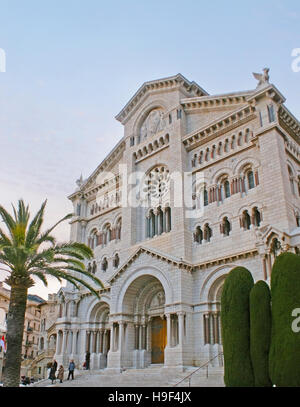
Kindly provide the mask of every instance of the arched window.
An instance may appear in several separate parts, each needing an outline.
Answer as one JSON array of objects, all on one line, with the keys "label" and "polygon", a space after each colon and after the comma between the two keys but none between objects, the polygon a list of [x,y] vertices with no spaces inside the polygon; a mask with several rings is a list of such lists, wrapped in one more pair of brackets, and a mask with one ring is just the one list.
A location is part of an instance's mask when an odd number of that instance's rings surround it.
[{"label": "arched window", "polygon": [[97,231],[95,228],[90,234],[90,236],[88,240],[88,246],[92,249],[94,249],[97,245]]},{"label": "arched window", "polygon": [[257,207],[253,208],[252,214],[253,218],[253,224],[257,227],[259,227],[261,223],[261,215]]},{"label": "arched window", "polygon": [[247,210],[246,209],[243,213],[242,218],[242,224],[244,229],[249,230],[251,225],[251,219],[249,214]]},{"label": "arched window", "polygon": [[300,198],[300,177],[298,177],[298,194]]},{"label": "arched window", "polygon": [[241,131],[238,136],[238,143],[237,141],[238,146],[241,146],[243,143],[243,135]]},{"label": "arched window", "polygon": [[208,204],[208,193],[206,189],[204,189],[203,194],[204,202],[204,206],[207,206]]},{"label": "arched window", "polygon": [[211,153],[211,158],[214,159],[215,157],[216,146],[214,145],[213,145]]},{"label": "arched window", "polygon": [[194,241],[200,244],[202,243],[203,237],[203,233],[200,226],[198,226],[197,225],[196,230],[194,234]]},{"label": "arched window", "polygon": [[103,229],[103,244],[105,245],[109,243],[112,239],[112,233],[111,226],[110,224],[106,224]]},{"label": "arched window", "polygon": [[248,143],[250,138],[250,130],[248,129],[246,129],[245,134],[245,143]]},{"label": "arched window", "polygon": [[108,266],[108,262],[106,257],[104,257],[101,263],[101,270],[105,272],[107,270]]},{"label": "arched window", "polygon": [[231,143],[231,149],[234,149],[236,145],[236,141],[235,136],[232,136]]},{"label": "arched window", "polygon": [[165,228],[166,232],[170,232],[172,227],[171,214],[171,209],[172,208],[168,207],[166,208],[165,209],[165,218],[166,218],[165,222],[166,226]]},{"label": "arched window", "polygon": [[248,189],[251,189],[255,187],[255,184],[253,171],[249,171],[247,174],[248,185]]},{"label": "arched window", "polygon": [[224,152],[228,152],[229,148],[229,142],[227,138],[225,141],[224,148]]},{"label": "arched window", "polygon": [[201,151],[199,155],[199,159],[198,160],[199,164],[202,164],[203,158],[203,151]]},{"label": "arched window", "polygon": [[91,270],[93,274],[96,274],[97,270],[97,264],[95,260],[94,259],[92,266],[92,270]]},{"label": "arched window", "polygon": [[121,239],[121,234],[122,224],[122,220],[121,218],[119,219],[118,220],[116,224],[116,239],[119,240]]},{"label": "arched window", "polygon": [[280,252],[281,246],[281,245],[277,238],[274,238],[272,241],[270,249],[272,254],[273,254],[273,255],[275,259]]},{"label": "arched window", "polygon": [[227,179],[224,183],[224,192],[225,198],[231,197],[230,196],[230,184],[228,180]]},{"label": "arched window", "polygon": [[217,152],[219,156],[220,155],[222,154],[222,142],[219,142],[218,148]]},{"label": "arched window", "polygon": [[290,167],[288,166],[289,179],[290,183],[291,190],[292,194],[295,194],[294,182],[293,177],[293,173]]},{"label": "arched window", "polygon": [[119,255],[116,253],[113,259],[113,266],[114,268],[118,268],[119,264]]},{"label": "arched window", "polygon": [[209,150],[209,148],[207,148],[205,156],[205,161],[209,161],[210,157]]},{"label": "arched window", "polygon": [[298,212],[297,212],[295,216],[296,216],[296,221],[297,227],[300,227],[300,216]]},{"label": "arched window", "polygon": [[204,226],[203,236],[205,241],[210,242],[212,235],[212,230],[207,222]]},{"label": "arched window", "polygon": [[224,219],[223,217],[222,226],[222,232],[224,236],[229,236],[231,229],[231,225],[227,217],[225,217]]}]

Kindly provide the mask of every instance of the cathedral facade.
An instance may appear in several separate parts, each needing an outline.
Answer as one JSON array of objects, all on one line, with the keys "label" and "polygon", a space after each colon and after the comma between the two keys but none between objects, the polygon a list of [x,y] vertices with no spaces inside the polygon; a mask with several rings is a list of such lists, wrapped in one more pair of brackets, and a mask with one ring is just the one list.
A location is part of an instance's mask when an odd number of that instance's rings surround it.
[{"label": "cathedral facade", "polygon": [[144,83],[116,117],[124,125],[124,137],[86,180],[77,180],[78,187],[69,198],[74,206],[74,216],[71,221],[71,240],[86,243],[94,250],[94,259],[87,263],[87,269],[101,280],[105,287],[99,290],[100,300],[83,288],[79,291],[68,285],[59,291],[60,315],[56,322],[56,360],[67,365],[72,358],[78,366],[82,366],[86,352],[90,352],[90,369],[113,369],[146,368],[154,364],[170,367],[199,366],[209,361],[212,366],[222,366],[222,341],[220,319],[220,300],[225,277],[235,266],[243,266],[250,270],[255,281],[262,280],[270,282],[271,268],[276,256],[283,251],[297,252],[300,245],[300,124],[284,105],[285,98],[274,85],[270,84],[268,76],[258,75],[259,83],[255,89],[211,96],[197,84],[179,75]]}]

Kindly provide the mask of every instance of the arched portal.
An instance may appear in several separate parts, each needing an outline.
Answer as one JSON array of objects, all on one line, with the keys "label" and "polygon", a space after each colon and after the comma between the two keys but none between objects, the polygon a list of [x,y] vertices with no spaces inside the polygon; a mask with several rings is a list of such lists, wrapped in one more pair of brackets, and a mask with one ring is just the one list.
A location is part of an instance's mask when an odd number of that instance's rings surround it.
[{"label": "arched portal", "polygon": [[122,313],[128,315],[133,322],[130,336],[130,326],[127,331],[131,340],[131,348],[133,351],[133,365],[137,367],[145,367],[151,364],[160,364],[164,363],[164,354],[167,343],[167,323],[165,315],[165,291],[163,286],[159,279],[151,275],[142,275],[131,282],[123,298],[122,305]]},{"label": "arched portal", "polygon": [[107,354],[110,348],[110,336],[109,313],[110,311],[108,303],[102,301],[95,304],[90,313],[89,318],[89,322],[90,328],[86,332],[86,344],[85,349],[86,353],[89,352],[90,356],[90,364],[91,369],[102,369],[107,367]]}]

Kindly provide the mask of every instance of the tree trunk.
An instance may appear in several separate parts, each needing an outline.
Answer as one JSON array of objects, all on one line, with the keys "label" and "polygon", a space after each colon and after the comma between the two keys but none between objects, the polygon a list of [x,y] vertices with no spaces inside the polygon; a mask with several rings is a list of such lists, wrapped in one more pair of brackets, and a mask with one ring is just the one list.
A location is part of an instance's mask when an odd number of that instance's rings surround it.
[{"label": "tree trunk", "polygon": [[28,288],[24,285],[17,285],[11,285],[10,304],[7,319],[7,333],[6,337],[7,343],[7,349],[5,363],[3,385],[5,387],[19,387],[20,381],[20,373],[22,357],[22,343],[24,330],[25,310],[26,312],[27,294]]}]

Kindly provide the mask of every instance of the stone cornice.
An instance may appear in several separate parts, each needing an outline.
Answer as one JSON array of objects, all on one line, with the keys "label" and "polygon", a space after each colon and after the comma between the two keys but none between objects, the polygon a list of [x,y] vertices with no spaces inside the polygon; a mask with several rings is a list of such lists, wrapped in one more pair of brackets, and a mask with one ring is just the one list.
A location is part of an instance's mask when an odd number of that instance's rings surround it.
[{"label": "stone cornice", "polygon": [[217,119],[211,123],[188,135],[184,137],[183,142],[184,145],[187,150],[188,151],[192,150],[200,145],[205,143],[246,123],[255,118],[256,118],[255,110],[254,106],[247,105],[247,106],[238,109],[222,117]]},{"label": "stone cornice", "polygon": [[233,261],[238,259],[245,258],[257,255],[258,253],[258,249],[247,250],[249,251],[240,252],[236,253],[229,256],[222,257],[212,260],[199,263],[193,266],[195,271],[205,269],[212,266],[229,263]]},{"label": "stone cornice", "polygon": [[[101,297],[101,294],[104,294],[110,292],[110,287],[106,287],[98,290],[96,290]],[[88,297],[94,295],[92,292],[88,291],[84,292],[83,292],[80,294],[81,298],[82,299],[86,297]]]},{"label": "stone cornice", "polygon": [[300,123],[284,105],[280,105],[278,112],[278,117],[280,125],[296,140],[299,145],[300,143]]},{"label": "stone cornice", "polygon": [[191,98],[183,99],[180,102],[186,112],[191,112],[194,110],[199,111],[197,110],[218,109],[222,109],[230,107],[234,107],[238,105],[248,104],[247,98],[255,92],[253,91],[247,91],[243,92],[239,92],[228,94],[207,96]]},{"label": "stone cornice", "polygon": [[246,98],[248,102],[255,102],[262,98],[267,96],[273,100],[278,103],[284,103],[286,99],[285,98],[277,88],[272,83],[264,87],[258,88],[253,92],[253,94]]},{"label": "stone cornice", "polygon": [[187,271],[191,272],[193,271],[193,267],[191,264],[173,257],[170,255],[166,255],[158,252],[152,249],[147,248],[142,246],[140,246],[126,261],[116,272],[108,281],[108,283],[113,283],[135,260],[135,259],[139,257],[141,253],[145,253],[149,255],[158,259],[163,260],[178,267],[178,268],[187,270]]},{"label": "stone cornice", "polygon": [[134,95],[120,112],[120,113],[114,117],[124,125],[128,116],[135,107],[148,93],[152,91],[181,88],[185,90],[187,94],[191,94],[193,96],[200,96],[207,95],[207,92],[198,85],[197,83],[188,81],[181,73],[174,76],[146,82],[142,85]]},{"label": "stone cornice", "polygon": [[86,179],[81,187],[73,193],[67,197],[71,200],[79,196],[84,196],[85,193],[88,188],[96,188],[99,186],[93,186],[91,185],[100,172],[104,171],[108,167],[115,163],[117,163],[119,158],[120,158],[121,153],[125,150],[126,144],[126,143],[123,137],[119,142],[113,149],[99,165],[93,173]]}]

